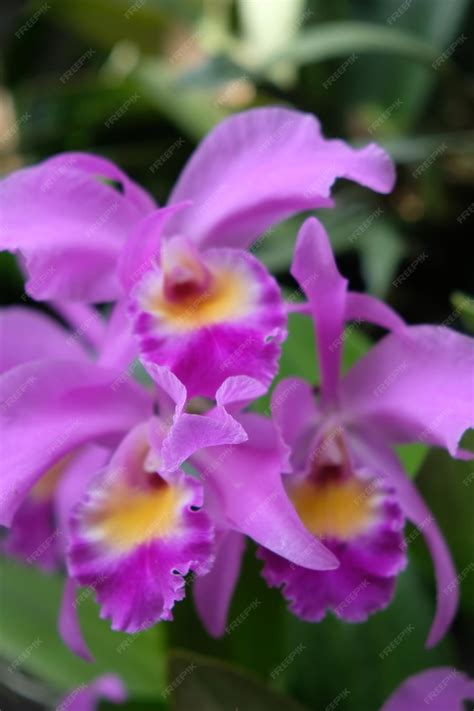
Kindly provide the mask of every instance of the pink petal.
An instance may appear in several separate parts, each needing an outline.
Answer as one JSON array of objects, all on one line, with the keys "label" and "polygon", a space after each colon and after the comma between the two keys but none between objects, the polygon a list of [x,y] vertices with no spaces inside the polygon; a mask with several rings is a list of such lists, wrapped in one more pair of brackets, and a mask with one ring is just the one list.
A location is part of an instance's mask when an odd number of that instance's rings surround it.
[{"label": "pink petal", "polygon": [[253,378],[242,375],[228,377],[218,389],[216,393],[216,401],[218,406],[225,407],[228,411],[239,412],[252,402],[264,395],[267,391],[267,387],[259,381]]},{"label": "pink petal", "polygon": [[88,684],[84,684],[69,692],[61,701],[55,711],[97,711],[101,699],[120,704],[127,699],[127,694],[124,685],[118,676],[111,674],[104,674]]},{"label": "pink petal", "polygon": [[402,331],[406,325],[402,318],[389,306],[372,295],[355,292],[348,292],[346,299],[345,319],[348,321],[352,320],[357,321],[364,321],[371,323],[395,332]]},{"label": "pink petal", "polygon": [[217,547],[216,556],[213,566],[210,572],[194,581],[193,589],[195,605],[199,615],[208,633],[215,638],[221,636],[224,632],[233,593],[238,580],[245,543],[245,537],[234,531],[228,531],[222,535]]},{"label": "pink petal", "polygon": [[474,701],[474,682],[464,674],[450,667],[440,667],[423,671],[405,680],[384,704],[381,711],[419,711],[424,708],[428,708],[434,711],[463,711],[464,707],[463,701],[468,700]]},{"label": "pink petal", "polygon": [[64,642],[73,652],[86,661],[92,662],[93,658],[83,637],[77,612],[76,601],[76,595],[77,585],[71,578],[67,578],[65,584],[58,622],[59,626],[59,632]]},{"label": "pink petal", "polygon": [[[132,229],[154,206],[152,200],[120,170],[108,160],[85,154],[69,153],[57,156],[35,166],[20,170],[7,177],[0,185],[2,213],[0,248],[11,251],[19,250],[25,258],[29,280],[27,284],[28,293],[36,299],[64,299],[94,302],[113,300],[120,292],[116,271],[118,255]],[[121,182],[124,194],[98,180],[100,176]]]},{"label": "pink petal", "polygon": [[320,570],[333,569],[338,565],[336,558],[327,548],[308,532],[301,522],[284,489],[281,476],[284,460],[276,433],[270,421],[256,414],[239,415],[239,420],[249,436],[249,441],[236,446],[216,447],[210,452],[199,452],[192,460],[200,473],[206,492],[208,509],[219,527],[233,529],[251,537],[258,543],[287,559],[302,566]]},{"label": "pink petal", "polygon": [[193,207],[173,218],[167,230],[171,234],[181,233],[206,244],[246,247],[269,226],[301,210],[333,205],[329,194],[336,177],[344,177],[381,192],[390,192],[394,182],[393,164],[385,152],[373,144],[357,150],[338,140],[327,140],[322,137],[319,124],[314,116],[283,108],[260,108],[244,112],[223,121],[202,142],[185,168],[170,198],[171,205],[188,199],[194,202]]},{"label": "pink petal", "polygon": [[[303,379],[292,377],[281,380],[273,390],[271,404],[271,414],[277,430],[283,442],[292,450],[297,451],[303,443],[304,436],[313,433],[317,423],[318,417],[315,394],[311,385]],[[285,472],[292,471],[286,467]]]},{"label": "pink petal", "polygon": [[130,380],[122,382],[120,373],[86,363],[45,360],[21,365],[0,377],[1,426],[3,434],[0,457],[4,475],[2,481],[3,489],[1,523],[8,526],[22,500],[38,478],[66,454],[83,444],[92,441],[109,443],[115,441],[136,422],[146,417],[151,406],[146,392]]},{"label": "pink petal", "polygon": [[337,397],[342,346],[342,335],[345,321],[347,282],[340,274],[337,268],[329,239],[322,225],[314,218],[309,218],[303,225],[298,235],[291,271],[308,299],[315,324],[318,350],[321,367],[321,396],[326,399],[333,399]]},{"label": "pink petal", "polygon": [[411,480],[406,476],[397,459],[384,442],[380,431],[363,432],[357,439],[352,438],[352,445],[359,453],[360,458],[364,465],[383,476],[389,477],[396,491],[403,512],[417,527],[424,537],[434,563],[437,588],[437,601],[435,617],[426,644],[431,648],[443,638],[452,622],[457,610],[459,593],[456,571],[446,542],[431,512]]},{"label": "pink petal", "polygon": [[38,310],[31,308],[15,306],[0,310],[0,372],[3,372],[23,363],[44,358],[67,359],[74,361],[87,361],[87,354],[80,342],[75,339],[53,318]]},{"label": "pink petal", "polygon": [[474,340],[447,328],[431,326],[406,327],[403,332],[386,336],[360,360],[356,364],[345,377],[341,385],[343,405],[348,419],[357,422],[363,419],[371,422],[374,427],[383,428],[386,436],[397,442],[421,442],[446,448],[454,457],[460,439],[467,428],[474,426]]},{"label": "pink petal", "polygon": [[130,235],[123,249],[118,262],[118,270],[121,282],[125,291],[129,292],[132,288],[155,263],[160,261],[161,237],[164,225],[170,217],[192,203],[186,202],[156,210],[141,220]]},{"label": "pink petal", "polygon": [[[174,603],[185,596],[185,576],[192,570],[198,575],[207,573],[213,562],[214,530],[203,508],[203,488],[196,479],[178,471],[171,473],[165,482],[155,472],[144,469],[144,454],[150,446],[147,437],[148,425],[145,421],[132,429],[119,445],[107,469],[93,481],[80,503],[74,510],[71,517],[71,543],[68,553],[68,571],[80,584],[92,587],[101,606],[101,617],[111,619],[112,628],[132,633],[148,628],[160,620],[171,619]],[[111,514],[113,520],[123,517],[119,533],[115,525],[108,529],[107,520]],[[160,516],[170,515],[169,522],[160,528]],[[168,497],[161,501],[154,499],[155,495]],[[141,515],[147,516],[140,530]],[[149,501],[148,508],[143,509],[144,501]],[[127,514],[131,511],[134,516],[131,521]]]}]

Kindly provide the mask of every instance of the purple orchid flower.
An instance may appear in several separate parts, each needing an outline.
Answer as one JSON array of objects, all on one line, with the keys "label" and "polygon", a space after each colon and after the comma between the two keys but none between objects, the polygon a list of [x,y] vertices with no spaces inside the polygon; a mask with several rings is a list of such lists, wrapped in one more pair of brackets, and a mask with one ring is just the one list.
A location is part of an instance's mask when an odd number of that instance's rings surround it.
[{"label": "purple orchid flower", "polygon": [[[18,171],[3,182],[1,194],[5,205],[0,247],[22,252],[29,276],[27,290],[34,298],[92,302],[130,299],[134,330],[145,358],[170,367],[186,386],[191,397],[197,395],[211,397],[226,378],[233,375],[249,375],[268,385],[276,373],[281,341],[286,337],[286,314],[276,282],[253,256],[242,250],[274,223],[302,210],[333,205],[329,190],[337,177],[348,178],[380,192],[390,192],[394,181],[394,168],[388,156],[373,143],[356,151],[341,141],[324,139],[316,118],[285,108],[255,109],[227,119],[209,134],[193,155],[171,195],[167,208],[157,210],[151,198],[110,162],[94,156],[73,153],[57,156],[35,167]],[[121,194],[103,180],[121,183]],[[27,197],[29,210],[22,209]]]},{"label": "purple orchid flower", "polygon": [[381,711],[418,711],[423,708],[429,708],[433,711],[462,711],[465,707],[463,701],[474,701],[474,681],[461,672],[453,668],[445,667],[440,667],[423,671],[407,679],[393,694],[382,707]]},{"label": "purple orchid flower", "polygon": [[[221,406],[215,407],[212,418],[184,413],[186,391],[176,378],[165,369],[154,366],[161,391],[160,406],[161,418],[151,418],[155,395],[132,381],[129,372],[105,367],[93,361],[91,355],[61,326],[42,313],[23,308],[12,308],[0,313],[0,328],[2,332],[2,367],[4,371],[0,378],[2,434],[1,459],[5,475],[2,480],[1,523],[11,527],[5,545],[6,552],[48,569],[63,565],[66,553],[72,548],[69,571],[76,583],[91,584],[83,566],[77,574],[75,565],[80,558],[77,548],[79,514],[71,514],[82,499],[89,496],[98,471],[117,468],[117,481],[111,479],[103,494],[112,513],[112,520],[119,520],[120,502],[125,510],[124,521],[130,523],[132,539],[134,519],[126,514],[132,509],[132,500],[125,498],[139,488],[139,481],[126,488],[128,474],[134,475],[131,457],[125,444],[110,458],[121,439],[133,442],[149,423],[154,425],[154,443],[163,453],[163,467],[171,456],[177,462],[176,446],[182,461],[197,447],[239,442],[247,437],[242,428]],[[73,596],[75,584],[68,583],[61,622],[63,636],[75,651],[86,658],[88,654],[74,618]],[[181,507],[202,505],[197,483],[174,474],[180,481]],[[168,564],[168,577],[176,569],[183,571],[178,548],[169,551],[169,561],[161,560],[163,578]],[[173,415],[168,415],[167,390],[178,393],[179,402]],[[156,475],[154,484],[145,481],[144,490],[151,494],[162,479]],[[130,573],[122,560],[121,577],[130,586]],[[144,612],[135,599],[136,614],[144,626]],[[147,472],[155,472],[161,463],[157,461],[147,465]],[[152,494],[143,510],[153,512],[153,498]],[[153,582],[156,596],[160,591],[157,572]],[[193,512],[194,525],[206,515]],[[148,614],[147,625],[153,624],[159,617]],[[130,625],[123,620],[118,626],[126,630]],[[181,587],[173,576],[175,589]],[[97,594],[101,596],[102,588],[97,585]],[[104,606],[105,615],[110,606],[107,602]],[[119,585],[117,573],[113,583]],[[183,444],[177,447],[180,436]]]},{"label": "purple orchid flower", "polygon": [[[131,380],[130,373],[104,366],[69,337],[64,329],[40,313],[21,308],[4,311],[0,319],[5,335],[4,365],[6,369],[0,379],[3,441],[1,457],[4,472],[1,523],[11,527],[6,550],[48,568],[66,563],[69,574],[60,616],[60,634],[79,656],[91,658],[80,631],[75,603],[76,587],[83,584],[95,590],[103,617],[111,617],[113,628],[134,632],[170,617],[173,604],[184,597],[185,575],[192,570],[196,577],[209,571],[215,556],[214,528],[219,527],[219,538],[234,531],[253,536],[258,543],[296,562],[321,570],[338,564],[333,555],[321,545],[314,547],[313,556],[301,555],[312,539],[299,520],[281,484],[278,466],[256,480],[251,472],[243,473],[249,491],[237,502],[233,484],[227,494],[222,471],[219,482],[224,494],[219,506],[205,499],[203,484],[178,469],[188,458],[245,442],[248,436],[237,414],[251,400],[265,393],[265,386],[243,375],[226,379],[216,394],[216,404],[199,414],[189,413],[187,389],[167,367],[145,363],[156,389],[147,390]],[[248,503],[268,509],[266,520],[248,517]],[[268,490],[278,484],[281,494],[267,501]],[[47,561],[41,561],[40,556],[51,548]],[[153,414],[153,403],[158,407],[158,414]],[[18,339],[19,328],[26,329]]]},{"label": "purple orchid flower", "polygon": [[[373,298],[347,291],[347,281],[339,274],[326,232],[314,217],[305,222],[299,234],[291,271],[309,300],[301,309],[310,313],[314,321],[321,368],[320,394],[316,397],[309,383],[291,378],[279,383],[273,394],[272,412],[283,442],[290,448],[290,464],[284,476],[285,486],[302,521],[318,541],[322,541],[340,561],[340,568],[329,572],[310,571],[262,548],[258,552],[264,563],[263,576],[271,586],[280,586],[294,613],[310,622],[322,619],[328,610],[346,621],[360,621],[388,604],[393,594],[396,577],[406,564],[406,545],[402,535],[405,518],[410,519],[424,535],[434,561],[438,589],[436,616],[427,642],[431,647],[444,635],[456,611],[458,594],[453,563],[439,528],[413,483],[408,479],[392,449],[394,443],[422,442],[446,448],[454,456],[465,456],[458,448],[460,437],[474,422],[472,391],[467,386],[474,371],[473,340],[442,326],[406,326],[394,312]],[[393,330],[365,355],[342,379],[339,374],[344,321],[358,317]]]}]

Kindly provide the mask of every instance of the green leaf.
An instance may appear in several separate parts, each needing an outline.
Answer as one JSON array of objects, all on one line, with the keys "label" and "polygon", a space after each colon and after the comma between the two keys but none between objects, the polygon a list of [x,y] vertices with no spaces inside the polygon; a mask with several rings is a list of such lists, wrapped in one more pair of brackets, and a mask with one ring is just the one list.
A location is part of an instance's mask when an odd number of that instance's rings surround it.
[{"label": "green leaf", "polygon": [[138,3],[131,0],[63,0],[63,2],[52,4],[52,16],[60,22],[93,43],[109,48],[123,39],[133,42],[143,51],[151,54],[156,52],[159,33],[169,32],[173,22],[177,20],[192,20],[197,16],[198,6],[195,2],[178,3],[173,0],[148,0]]},{"label": "green leaf", "polygon": [[[430,452],[417,478],[417,484],[434,515],[445,537],[459,575],[460,593],[460,618],[458,622],[458,629],[463,630],[463,616],[468,616],[470,627],[474,621],[474,582],[473,537],[474,483],[474,462],[452,459],[447,452],[437,449]],[[462,446],[474,450],[474,431],[470,430],[462,441]],[[430,563],[425,560],[423,569],[428,580],[432,574]],[[474,654],[474,641],[472,638],[469,646],[470,654]],[[465,648],[464,652],[468,655],[469,651]]]},{"label": "green leaf", "polygon": [[414,444],[398,445],[396,448],[397,453],[402,462],[405,471],[413,478],[417,475],[429,452],[429,447],[421,443],[412,443]]},{"label": "green leaf", "polygon": [[[379,711],[383,703],[396,687],[409,676],[424,668],[444,664],[456,664],[451,642],[445,640],[433,650],[426,650],[424,645],[432,619],[435,595],[425,590],[413,560],[407,570],[400,575],[395,598],[386,610],[377,613],[361,624],[349,624],[329,616],[317,625],[308,624],[288,614],[285,621],[287,639],[286,648],[292,651],[299,643],[305,647],[304,652],[296,657],[281,679],[281,688],[312,708],[322,709],[329,708],[339,699],[337,707],[349,711]],[[387,648],[393,643],[392,652]]]},{"label": "green leaf", "polygon": [[249,711],[304,711],[303,707],[295,702],[273,691],[247,672],[212,658],[181,652],[170,653],[169,664],[168,686],[165,692],[169,695],[172,711],[188,711],[193,708],[209,711],[227,711],[238,709]]},{"label": "green leaf", "polygon": [[175,85],[175,78],[163,62],[156,60],[149,60],[141,63],[133,75],[139,89],[141,89],[151,103],[165,116],[190,137],[199,141],[210,129],[226,116],[226,112],[210,99],[208,91],[196,89],[185,91],[177,91]]},{"label": "green leaf", "polygon": [[389,220],[382,218],[373,222],[358,242],[357,246],[360,252],[362,272],[369,292],[381,298],[385,297],[391,285],[391,281],[396,274],[398,266],[405,251],[405,246],[399,233],[395,227]]},{"label": "green leaf", "polygon": [[[400,56],[380,56],[377,62],[363,56],[348,76],[341,80],[340,88],[346,102],[362,105],[369,104],[377,105],[379,115],[396,101],[401,98],[401,105],[382,128],[380,134],[392,124],[402,134],[414,123],[424,109],[431,89],[438,83],[445,72],[441,71],[434,72],[422,66],[415,66]],[[354,0],[356,14],[361,19],[382,24],[391,29],[409,33],[436,48],[437,57],[445,50],[464,28],[463,22],[470,0],[452,0],[448,3],[443,0],[430,0],[418,2],[404,3],[399,0],[385,0],[379,3],[368,3],[364,0]],[[451,70],[457,59],[454,54],[454,63],[449,62]],[[445,90],[453,83],[446,80]],[[443,70],[449,65],[445,63]],[[378,131],[375,136],[379,139]]]},{"label": "green leaf", "polygon": [[27,567],[7,559],[0,559],[0,607],[2,612],[0,623],[0,655],[12,662],[25,652],[36,640],[40,640],[39,644],[21,664],[19,670],[31,673],[60,691],[67,691],[87,682],[101,673],[114,672],[121,676],[131,694],[145,697],[154,696],[161,691],[164,678],[164,630],[162,624],[135,636],[111,631],[109,622],[99,619],[97,607],[90,598],[84,599],[79,608],[81,626],[94,658],[95,663],[89,664],[78,658],[64,645],[57,632],[57,620],[62,591],[63,579],[58,575],[47,575],[32,567]]},{"label": "green leaf", "polygon": [[300,65],[318,62],[359,53],[395,54],[425,64],[431,64],[438,55],[437,50],[429,43],[410,33],[400,31],[391,27],[362,22],[347,21],[344,22],[325,23],[299,33],[287,47],[274,55],[263,68],[267,69],[272,63],[284,60],[288,60]]},{"label": "green leaf", "polygon": [[466,328],[472,333],[474,333],[474,299],[468,295],[460,291],[456,291],[451,296],[451,302],[455,310],[452,315],[455,319],[459,314]]}]

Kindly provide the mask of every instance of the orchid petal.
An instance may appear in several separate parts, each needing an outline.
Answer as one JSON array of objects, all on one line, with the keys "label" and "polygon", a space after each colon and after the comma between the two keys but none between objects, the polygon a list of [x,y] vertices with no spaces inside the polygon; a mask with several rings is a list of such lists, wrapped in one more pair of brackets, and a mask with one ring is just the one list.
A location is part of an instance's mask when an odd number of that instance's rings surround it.
[{"label": "orchid petal", "polygon": [[61,637],[65,643],[73,652],[86,661],[92,662],[93,658],[83,637],[77,612],[76,597],[77,583],[70,578],[67,578],[65,583],[58,624]]},{"label": "orchid petal", "polygon": [[226,445],[236,445],[248,439],[246,432],[240,424],[222,408],[218,408],[211,416],[201,415],[183,414],[174,425],[162,443],[161,454],[162,467],[166,471],[173,471],[197,451],[205,448]]},{"label": "orchid petal", "polygon": [[132,362],[138,358],[138,347],[135,339],[132,334],[131,323],[128,313],[128,305],[126,300],[120,300],[114,306],[108,321],[103,346],[99,354],[98,363],[104,367],[127,368]]},{"label": "orchid petal", "polygon": [[210,453],[198,452],[192,460],[200,473],[208,498],[208,507],[217,523],[224,528],[230,528],[250,536],[258,543],[292,562],[309,568],[323,570],[336,568],[338,564],[334,555],[304,527],[288,497],[282,482],[281,472],[284,460],[276,433],[270,421],[256,414],[242,414],[238,419],[249,436],[249,440],[237,446],[217,447]]},{"label": "orchid petal", "polygon": [[87,361],[86,352],[72,335],[52,318],[37,309],[13,306],[0,311],[0,372],[4,372],[16,366],[26,362],[43,358],[68,359],[72,361]]},{"label": "orchid petal", "polygon": [[54,309],[68,324],[74,332],[71,337],[77,340],[83,340],[95,350],[99,351],[103,345],[105,333],[105,323],[100,313],[93,307],[86,304],[66,302],[67,301],[58,301],[50,303]]},{"label": "orchid petal", "polygon": [[413,482],[406,476],[397,458],[383,442],[382,436],[376,430],[369,433],[363,432],[359,439],[352,440],[352,446],[359,451],[359,455],[364,464],[380,474],[389,477],[397,493],[400,504],[404,513],[423,534],[434,564],[437,587],[437,601],[436,612],[426,644],[428,648],[436,645],[445,635],[456,613],[458,604],[459,592],[456,571],[446,542],[433,516]]},{"label": "orchid petal", "polygon": [[165,223],[173,215],[192,203],[185,202],[156,210],[142,219],[130,235],[123,249],[118,262],[118,270],[121,282],[126,292],[129,292],[145,273],[160,261],[161,236]]},{"label": "orchid petal", "polygon": [[316,329],[316,335],[321,366],[321,388],[322,398],[333,399],[337,397],[342,346],[341,336],[344,328],[347,288],[347,280],[342,277],[337,268],[329,239],[322,225],[314,218],[309,218],[303,225],[298,235],[291,271],[309,300]]},{"label": "orchid petal", "polygon": [[1,523],[8,526],[27,492],[46,471],[69,452],[87,442],[115,441],[137,421],[147,416],[151,405],[146,392],[133,382],[121,382],[116,372],[87,363],[45,360],[27,363],[14,368],[0,378],[1,421],[2,425],[1,467],[4,474],[2,482],[3,487]]},{"label": "orchid petal", "polygon": [[70,692],[64,697],[57,707],[56,711],[98,711],[100,700],[104,699],[109,702],[121,704],[127,699],[127,695],[126,690],[121,680],[118,676],[111,674],[104,674],[91,682],[87,685],[83,684]]},{"label": "orchid petal", "polygon": [[461,672],[449,667],[440,667],[423,671],[410,677],[402,683],[384,704],[381,711],[417,711],[429,704],[429,708],[435,711],[463,711],[464,707],[463,701],[468,700],[474,701],[474,681]]},{"label": "orchid petal", "polygon": [[403,319],[390,307],[382,301],[371,295],[357,292],[348,292],[346,299],[345,319],[348,321],[352,320],[357,321],[364,321],[395,332],[403,331],[406,325]]},{"label": "orchid petal", "polygon": [[[272,418],[283,442],[292,450],[296,450],[302,439],[316,424],[318,414],[315,395],[312,387],[307,381],[294,377],[282,379],[277,385],[272,393],[271,408]],[[291,470],[285,469],[285,473]]]},{"label": "orchid petal", "polygon": [[342,401],[348,419],[355,422],[363,420],[383,429],[387,437],[396,442],[421,442],[445,448],[455,457],[460,438],[467,429],[474,426],[474,343],[472,339],[444,327],[426,326],[407,327],[402,333],[387,335],[361,359],[355,365],[344,378],[341,385]]},{"label": "orchid petal", "polygon": [[[42,300],[64,299],[94,302],[113,300],[120,294],[120,288],[116,273],[116,264],[121,249],[131,230],[154,206],[150,198],[112,163],[104,159],[80,153],[66,153],[47,160],[36,166],[19,170],[3,180],[0,186],[2,217],[0,248],[10,251],[19,250],[26,259],[26,266],[29,277],[26,288],[31,297]],[[100,176],[121,182],[123,194],[98,180]]]},{"label": "orchid petal", "polygon": [[202,622],[208,633],[214,637],[220,637],[224,632],[233,593],[238,580],[245,543],[245,537],[235,531],[229,531],[223,534],[217,545],[216,557],[211,571],[204,576],[197,578],[194,582],[193,589],[195,605]]},{"label": "orchid petal", "polygon": [[331,187],[337,177],[349,178],[379,192],[390,192],[394,182],[394,169],[391,160],[383,150],[374,144],[354,150],[342,141],[324,139],[321,134],[319,123],[314,116],[283,108],[257,108],[223,120],[202,142],[185,168],[170,198],[170,204],[188,200],[194,201],[194,206],[173,218],[167,228],[171,234],[186,234],[201,243],[245,248],[260,234],[273,224],[299,211],[333,205],[330,195]]},{"label": "orchid petal", "polygon": [[232,376],[226,379],[218,389],[216,393],[216,401],[218,406],[224,407],[229,411],[238,413],[253,401],[264,395],[268,389],[263,383],[253,378],[243,375],[241,376]]}]

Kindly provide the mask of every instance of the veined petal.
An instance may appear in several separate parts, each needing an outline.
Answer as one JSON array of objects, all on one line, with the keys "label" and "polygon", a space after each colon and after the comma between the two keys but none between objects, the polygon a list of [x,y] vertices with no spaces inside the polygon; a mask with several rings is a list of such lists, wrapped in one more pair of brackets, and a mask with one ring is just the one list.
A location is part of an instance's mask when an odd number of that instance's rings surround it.
[{"label": "veined petal", "polygon": [[337,177],[348,178],[380,192],[390,192],[394,182],[394,167],[388,155],[374,143],[360,149],[353,149],[342,141],[324,139],[321,134],[319,123],[314,116],[283,108],[258,108],[230,117],[217,126],[202,142],[185,168],[170,198],[170,204],[192,199],[194,205],[173,218],[165,230],[171,234],[185,234],[200,243],[211,245],[247,247],[255,238],[273,224],[299,211],[333,205],[330,195],[331,187]]},{"label": "veined petal", "polygon": [[426,706],[434,711],[461,711],[465,708],[463,701],[469,700],[474,702],[474,681],[461,672],[449,667],[439,667],[426,670],[410,677],[402,683],[384,704],[381,711],[419,711]]},{"label": "veined petal", "polygon": [[[92,302],[114,300],[121,291],[116,272],[118,256],[131,230],[154,206],[152,199],[112,163],[99,157],[77,153],[66,153],[45,161],[36,166],[19,170],[3,180],[0,186],[2,213],[0,249],[20,252],[25,258],[28,275],[27,290],[32,297],[39,300],[65,299]],[[118,181],[123,189],[123,194],[101,181],[100,178]]]},{"label": "veined petal", "polygon": [[216,391],[226,378],[235,375],[247,375],[268,385],[276,373],[281,341],[286,337],[286,315],[277,283],[254,257],[244,252],[226,249],[207,250],[201,255],[204,265],[212,273],[212,283],[203,292],[175,302],[165,299],[163,272],[158,269],[147,274],[136,289],[132,309],[136,333],[140,340],[140,346],[144,359],[168,366],[186,387],[190,398],[198,395],[214,398]]},{"label": "veined petal", "polygon": [[[217,406],[203,414],[189,414],[184,411],[187,400],[187,389],[168,368],[145,361],[145,367],[158,387],[158,401],[160,405],[159,417],[155,418],[150,428],[150,441],[159,458],[162,473],[174,471],[195,452],[204,448],[227,444],[237,444],[247,439],[247,435],[238,421],[233,418],[221,403],[219,397]],[[254,392],[258,389],[254,384]]]},{"label": "veined petal", "polygon": [[213,529],[207,516],[201,508],[203,503],[202,488],[197,480],[178,471],[167,477],[166,481],[154,471],[148,469],[148,423],[144,422],[132,430],[121,443],[104,474],[98,477],[74,512],[71,520],[72,540],[68,557],[68,571],[79,583],[92,587],[101,606],[101,617],[110,618],[113,629],[134,632],[147,628],[160,620],[171,619],[174,603],[184,597],[185,575],[192,570],[198,575],[206,573],[212,564]]},{"label": "veined petal", "polygon": [[36,309],[14,306],[0,310],[0,374],[25,362],[47,358],[87,361],[88,357],[85,350],[77,340],[53,318]]},{"label": "veined petal", "polygon": [[339,372],[342,350],[342,336],[345,320],[347,289],[347,280],[342,277],[337,268],[329,239],[322,225],[314,218],[309,218],[303,225],[298,235],[291,272],[308,298],[315,325],[318,350],[321,367],[321,392],[323,399],[335,400],[338,394]]},{"label": "veined petal", "polygon": [[362,420],[381,430],[393,442],[421,442],[446,448],[454,456],[457,450],[460,438],[467,429],[474,426],[474,340],[444,327],[426,326],[408,327],[401,333],[387,335],[354,365],[342,381],[341,388],[345,416],[356,424]]},{"label": "veined petal", "polygon": [[70,361],[43,360],[22,364],[0,377],[1,427],[3,434],[0,455],[2,472],[2,510],[0,523],[9,526],[16,511],[28,492],[38,479],[64,456],[86,442],[114,443],[132,426],[150,413],[151,404],[147,392],[131,381],[118,382],[116,371],[100,368],[93,364]]},{"label": "veined petal", "polygon": [[230,412],[238,413],[253,401],[261,397],[266,393],[268,388],[262,383],[254,379],[247,376],[231,376],[225,380],[216,392],[216,402],[218,406],[224,407]]},{"label": "veined petal", "polygon": [[329,570],[338,567],[337,559],[325,546],[307,531],[301,522],[283,486],[281,473],[285,459],[275,431],[270,421],[256,414],[241,414],[238,419],[249,436],[249,440],[237,446],[216,447],[210,452],[198,452],[192,460],[201,476],[206,492],[207,507],[216,523],[223,529],[230,528],[250,536],[256,542],[295,563],[315,570]]},{"label": "veined petal", "polygon": [[217,408],[212,415],[203,415],[183,414],[172,428],[162,443],[161,458],[163,469],[167,471],[173,471],[197,451],[205,448],[226,445],[235,445],[247,440],[247,435],[241,424],[222,408]]},{"label": "veined petal", "polygon": [[217,543],[215,562],[210,572],[194,581],[193,590],[195,605],[202,622],[208,633],[215,638],[221,636],[224,632],[233,593],[238,580],[245,546],[245,539],[243,535],[235,531],[229,531],[222,533]]}]

